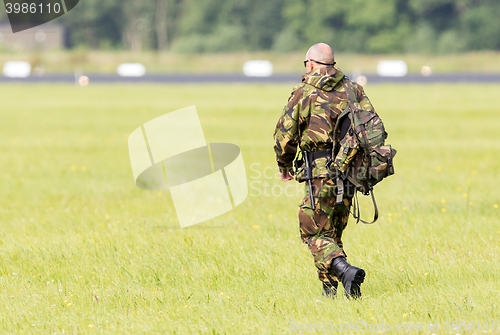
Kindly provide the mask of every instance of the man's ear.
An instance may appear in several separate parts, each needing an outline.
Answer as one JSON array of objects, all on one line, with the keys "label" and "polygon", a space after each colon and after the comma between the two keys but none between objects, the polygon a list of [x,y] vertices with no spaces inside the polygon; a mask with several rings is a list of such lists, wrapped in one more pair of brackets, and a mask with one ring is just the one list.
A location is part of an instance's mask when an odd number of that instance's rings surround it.
[{"label": "man's ear", "polygon": [[308,73],[312,71],[313,69],[314,71],[314,63],[310,61],[307,63],[307,71]]}]

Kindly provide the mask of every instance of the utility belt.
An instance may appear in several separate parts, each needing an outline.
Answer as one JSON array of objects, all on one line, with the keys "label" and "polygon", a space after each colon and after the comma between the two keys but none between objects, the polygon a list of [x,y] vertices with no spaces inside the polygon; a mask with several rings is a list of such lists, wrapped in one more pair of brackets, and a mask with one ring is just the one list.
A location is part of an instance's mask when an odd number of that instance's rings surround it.
[{"label": "utility belt", "polygon": [[326,158],[327,160],[325,167],[330,178],[336,178],[337,190],[336,201],[336,205],[343,205],[344,191],[344,178],[341,177],[340,173],[336,173],[336,176],[332,176],[332,172],[330,168],[332,161],[333,148],[328,148],[314,152],[301,151],[302,157],[294,161],[296,180],[300,182],[308,182],[312,210],[315,210],[314,196],[312,188],[312,180],[318,178],[317,176],[313,176],[313,167],[316,167],[315,162],[317,159]]},{"label": "utility belt", "polygon": [[[304,177],[302,180],[296,179],[300,182],[306,181],[312,179],[314,179],[312,175],[313,166],[315,166],[314,162],[318,159],[323,158],[327,158],[327,162],[325,166],[328,170],[332,162],[332,158],[333,150],[332,148],[327,148],[320,151],[313,152],[301,151],[301,158],[296,159],[294,162],[295,171],[297,177],[300,173],[300,169],[304,169]],[[310,163],[309,166],[304,166],[306,163],[306,161]]]}]

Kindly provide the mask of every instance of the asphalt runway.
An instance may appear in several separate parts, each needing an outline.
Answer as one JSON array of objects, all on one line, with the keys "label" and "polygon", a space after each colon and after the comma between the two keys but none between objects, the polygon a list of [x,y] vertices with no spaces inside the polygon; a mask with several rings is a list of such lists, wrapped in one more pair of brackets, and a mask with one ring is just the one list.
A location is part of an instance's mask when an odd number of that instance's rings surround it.
[{"label": "asphalt runway", "polygon": [[[271,83],[299,83],[301,79],[301,73],[293,73],[289,74],[276,74],[270,77],[247,77],[242,74],[149,74],[139,78],[129,77],[122,77],[112,74],[83,74],[89,78],[89,83],[163,83],[178,84],[201,83],[260,83],[264,84]],[[496,74],[464,73],[455,73],[453,74],[436,74],[426,77],[419,74],[410,74],[404,77],[395,78],[389,77],[382,77],[372,74],[364,75],[367,79],[367,84],[376,84],[393,83],[410,84],[415,83],[419,84],[438,83],[500,83],[500,73]],[[0,76],[0,83],[60,83],[77,84],[74,74],[50,74],[52,75],[35,76],[31,76],[27,78],[11,78]]]}]

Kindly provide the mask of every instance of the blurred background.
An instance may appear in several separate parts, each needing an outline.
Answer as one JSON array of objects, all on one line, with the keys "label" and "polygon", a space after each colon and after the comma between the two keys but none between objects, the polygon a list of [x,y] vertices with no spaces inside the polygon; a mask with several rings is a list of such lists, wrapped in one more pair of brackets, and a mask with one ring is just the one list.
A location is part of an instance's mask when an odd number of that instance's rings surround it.
[{"label": "blurred background", "polygon": [[[477,331],[498,331],[491,325],[499,319],[500,227],[500,191],[495,181],[500,180],[500,111],[492,101],[500,89],[500,0],[82,0],[70,12],[46,24],[13,34],[3,4],[0,8],[0,225],[0,334],[98,334],[281,334],[290,332],[290,321],[314,324],[326,319],[338,325],[363,320],[379,324],[439,323],[442,327],[454,320],[473,320]],[[343,236],[349,260],[367,270],[364,298],[356,303],[340,298],[333,303],[320,299],[320,288],[309,250],[299,242],[297,212],[304,185],[292,182],[285,186],[277,174],[272,136],[293,85],[299,84],[306,50],[316,42],[327,42],[334,48],[339,67],[364,87],[390,134],[387,142],[396,148],[395,175],[375,187],[380,220],[370,226],[350,222]],[[207,143],[233,143],[241,148],[249,184],[249,197],[232,211],[192,228],[180,229],[170,191],[145,191],[135,186],[127,140],[134,129],[164,114],[195,104]],[[370,198],[362,197],[361,212],[364,220],[374,215]]]},{"label": "blurred background", "polygon": [[0,60],[2,64],[12,60],[29,62],[38,74],[71,73],[76,69],[92,73],[115,73],[119,64],[126,62],[137,62],[143,64],[149,73],[189,72],[222,73],[241,72],[244,62],[254,59],[265,59],[271,61],[275,73],[303,72],[302,61],[306,50],[313,44],[322,41],[330,44],[337,53],[340,67],[348,71],[375,73],[379,61],[385,59],[404,59],[410,73],[421,73],[423,65],[429,67],[432,73],[461,72],[500,72],[499,50],[500,46],[500,2],[496,0],[346,0],[158,0],[144,1],[122,0],[82,0],[71,12],[49,23],[15,34],[10,29],[3,5],[0,14]]}]

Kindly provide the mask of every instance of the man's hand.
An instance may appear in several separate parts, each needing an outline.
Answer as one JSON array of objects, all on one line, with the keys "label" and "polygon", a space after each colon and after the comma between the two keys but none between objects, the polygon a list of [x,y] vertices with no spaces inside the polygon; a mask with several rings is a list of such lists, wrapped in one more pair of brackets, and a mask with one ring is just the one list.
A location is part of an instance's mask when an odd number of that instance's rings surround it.
[{"label": "man's hand", "polygon": [[286,182],[287,181],[292,180],[293,178],[294,173],[292,169],[285,169],[281,171],[280,172],[280,176],[281,180]]}]

